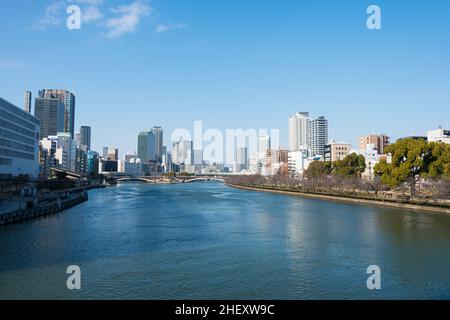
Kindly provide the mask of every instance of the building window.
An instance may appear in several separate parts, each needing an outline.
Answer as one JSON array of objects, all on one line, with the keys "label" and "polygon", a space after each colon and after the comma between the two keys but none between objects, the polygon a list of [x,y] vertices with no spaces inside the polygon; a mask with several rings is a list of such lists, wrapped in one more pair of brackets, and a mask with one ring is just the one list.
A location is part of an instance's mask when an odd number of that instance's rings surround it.
[{"label": "building window", "polygon": [[2,158],[0,158],[0,165],[3,166],[12,166],[12,159]]}]

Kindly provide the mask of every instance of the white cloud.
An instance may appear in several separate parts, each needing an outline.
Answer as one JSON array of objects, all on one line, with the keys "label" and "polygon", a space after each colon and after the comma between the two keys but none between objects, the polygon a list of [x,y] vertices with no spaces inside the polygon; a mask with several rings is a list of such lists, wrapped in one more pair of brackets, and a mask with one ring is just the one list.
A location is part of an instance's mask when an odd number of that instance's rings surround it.
[{"label": "white cloud", "polygon": [[139,24],[142,17],[148,15],[153,11],[151,7],[145,2],[139,0],[128,5],[124,5],[117,7],[119,8],[112,9],[112,12],[119,15],[119,17],[111,18],[106,21],[105,25],[109,30],[106,35],[109,38],[115,38],[119,37],[124,34],[134,32]]},{"label": "white cloud", "polygon": [[93,6],[90,6],[82,10],[81,19],[83,23],[89,23],[97,21],[102,19],[103,17],[103,15],[97,7]]},{"label": "white cloud", "polygon": [[62,18],[62,14],[65,7],[65,5],[64,1],[56,1],[45,8],[44,16],[40,19],[38,21],[36,25],[37,28],[44,30],[48,28],[49,27],[56,27],[61,25],[63,21]]},{"label": "white cloud", "polygon": [[102,5],[104,1],[102,0],[77,0],[75,1],[81,4],[85,4],[91,6],[98,6]]},{"label": "white cloud", "polygon": [[153,16],[151,23],[157,33],[162,33],[174,30],[187,28],[187,24],[161,22],[158,15],[148,3],[148,0],[137,0],[111,8],[107,12],[106,1],[102,0],[53,0],[53,3],[46,7],[42,18],[36,24],[36,28],[43,30],[47,30],[48,28],[63,27],[67,18],[66,10],[69,5],[76,4],[81,7],[81,13],[82,25],[96,22],[99,27],[107,30],[102,34],[109,39],[115,39],[125,34],[135,32],[142,21],[143,17],[151,15]]},{"label": "white cloud", "polygon": [[158,33],[163,33],[169,31],[178,29],[182,29],[187,28],[187,26],[186,24],[176,23],[165,23],[167,24],[162,23],[157,26],[155,31]]}]

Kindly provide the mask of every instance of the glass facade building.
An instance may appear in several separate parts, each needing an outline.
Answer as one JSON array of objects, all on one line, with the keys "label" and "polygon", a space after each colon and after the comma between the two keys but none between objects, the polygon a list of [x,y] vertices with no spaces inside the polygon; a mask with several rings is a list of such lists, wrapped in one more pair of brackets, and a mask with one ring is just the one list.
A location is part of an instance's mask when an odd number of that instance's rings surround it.
[{"label": "glass facade building", "polygon": [[0,174],[16,176],[21,175],[25,175],[33,178],[37,178],[39,174],[39,145],[40,121],[35,117],[31,115],[24,110],[1,98],[0,99]]}]

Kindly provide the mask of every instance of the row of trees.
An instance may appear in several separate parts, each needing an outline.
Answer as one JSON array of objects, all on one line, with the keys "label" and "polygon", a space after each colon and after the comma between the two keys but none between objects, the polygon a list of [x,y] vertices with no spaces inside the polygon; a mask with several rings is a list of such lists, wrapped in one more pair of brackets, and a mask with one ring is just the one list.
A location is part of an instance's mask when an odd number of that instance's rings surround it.
[{"label": "row of trees", "polygon": [[417,194],[416,190],[418,185],[422,190],[422,194],[437,199],[450,197],[450,145],[442,143],[431,143],[422,140],[406,139],[397,142],[387,147],[386,151],[389,155],[389,161],[382,160],[374,168],[375,175],[374,179],[367,180],[360,178],[366,169],[366,162],[364,156],[353,153],[340,160],[333,162],[313,161],[305,172],[302,179],[290,176],[280,171],[277,175],[267,178],[257,175],[232,178],[229,182],[238,184],[257,185],[274,185],[300,189],[307,192],[319,192],[345,194],[351,194],[362,193],[389,196],[393,195],[386,192],[407,183],[410,187],[410,196],[413,197]]},{"label": "row of trees", "polygon": [[338,176],[343,178],[348,177],[361,177],[361,174],[365,171],[366,167],[365,158],[363,155],[357,155],[356,153],[352,153],[344,158],[344,159],[333,162],[314,161],[309,165],[308,170],[305,171],[305,177],[311,179],[324,175],[334,174]]}]

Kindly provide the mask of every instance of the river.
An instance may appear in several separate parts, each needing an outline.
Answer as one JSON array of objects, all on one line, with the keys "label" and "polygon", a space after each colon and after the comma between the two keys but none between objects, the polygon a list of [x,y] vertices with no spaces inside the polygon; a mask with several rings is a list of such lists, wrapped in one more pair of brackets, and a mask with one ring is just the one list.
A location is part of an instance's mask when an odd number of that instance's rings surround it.
[{"label": "river", "polygon": [[[0,228],[0,299],[450,299],[450,216],[371,206],[340,203],[283,195],[237,190],[218,183],[196,183],[172,185],[153,185],[137,183],[124,183],[112,188],[89,191],[89,201],[54,216]],[[68,290],[66,269],[71,264],[81,268],[81,290]],[[371,264],[381,268],[381,290],[368,290],[366,280],[370,276],[366,271]]]}]

